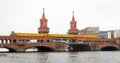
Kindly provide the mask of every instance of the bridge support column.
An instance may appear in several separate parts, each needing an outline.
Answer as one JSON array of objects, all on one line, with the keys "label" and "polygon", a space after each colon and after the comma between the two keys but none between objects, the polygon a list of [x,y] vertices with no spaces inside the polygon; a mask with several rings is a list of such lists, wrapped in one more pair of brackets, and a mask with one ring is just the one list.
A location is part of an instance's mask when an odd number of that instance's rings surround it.
[{"label": "bridge support column", "polygon": [[25,44],[18,44],[18,47],[17,52],[25,52],[24,45]]},{"label": "bridge support column", "polygon": [[64,42],[55,42],[56,48],[55,46],[55,51],[58,52],[62,52],[66,51],[67,48],[66,47],[67,44]]},{"label": "bridge support column", "polygon": [[90,44],[91,51],[99,51],[100,49],[98,46],[98,44]]},{"label": "bridge support column", "polygon": [[2,39],[1,42],[2,45],[4,43]]},{"label": "bridge support column", "polygon": [[25,52],[25,49],[19,48],[18,47],[17,52]]}]

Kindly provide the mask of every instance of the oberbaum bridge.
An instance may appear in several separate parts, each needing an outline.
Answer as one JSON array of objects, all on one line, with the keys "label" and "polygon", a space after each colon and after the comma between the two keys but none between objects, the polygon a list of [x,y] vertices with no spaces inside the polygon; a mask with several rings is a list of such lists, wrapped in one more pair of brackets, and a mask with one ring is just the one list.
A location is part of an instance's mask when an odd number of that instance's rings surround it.
[{"label": "oberbaum bridge", "polygon": [[8,52],[26,52],[26,50],[32,48],[36,48],[38,52],[54,52],[55,50],[55,52],[59,51],[57,52],[64,51],[107,51],[120,50],[120,39],[118,38],[107,39],[99,38],[98,36],[92,35],[83,35],[79,34],[79,32],[76,25],[78,23],[75,20],[74,15],[74,11],[73,13],[72,20],[70,22],[70,29],[69,29],[67,34],[49,34],[49,27],[47,25],[47,20],[45,16],[44,9],[43,10],[42,18],[40,20],[40,27],[38,29],[38,33],[17,33],[13,31],[11,32],[10,36],[0,36],[0,48],[6,48],[10,51]]}]

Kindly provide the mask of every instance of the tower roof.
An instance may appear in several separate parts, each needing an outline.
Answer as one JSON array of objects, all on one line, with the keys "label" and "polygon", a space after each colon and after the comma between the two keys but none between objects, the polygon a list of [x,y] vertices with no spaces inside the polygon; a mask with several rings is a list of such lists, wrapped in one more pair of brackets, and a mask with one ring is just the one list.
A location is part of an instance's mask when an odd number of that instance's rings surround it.
[{"label": "tower roof", "polygon": [[43,12],[42,19],[45,19],[45,16],[44,9],[43,7]]},{"label": "tower roof", "polygon": [[74,10],[73,12],[72,21],[75,21],[74,14]]}]

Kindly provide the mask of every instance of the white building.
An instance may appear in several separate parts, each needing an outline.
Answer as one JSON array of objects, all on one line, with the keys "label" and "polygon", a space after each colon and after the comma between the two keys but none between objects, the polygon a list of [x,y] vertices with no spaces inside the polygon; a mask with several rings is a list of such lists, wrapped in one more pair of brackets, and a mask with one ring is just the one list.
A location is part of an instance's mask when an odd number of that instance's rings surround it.
[{"label": "white building", "polygon": [[111,36],[111,32],[107,31],[101,31],[98,33],[96,34],[101,38],[109,38],[110,40]]},{"label": "white building", "polygon": [[108,39],[113,38],[120,38],[120,30],[112,30],[108,31],[101,31],[98,33],[96,34],[101,38],[110,38]]},{"label": "white building", "polygon": [[112,36],[110,37],[115,38],[120,38],[120,30],[111,30],[111,31]]}]

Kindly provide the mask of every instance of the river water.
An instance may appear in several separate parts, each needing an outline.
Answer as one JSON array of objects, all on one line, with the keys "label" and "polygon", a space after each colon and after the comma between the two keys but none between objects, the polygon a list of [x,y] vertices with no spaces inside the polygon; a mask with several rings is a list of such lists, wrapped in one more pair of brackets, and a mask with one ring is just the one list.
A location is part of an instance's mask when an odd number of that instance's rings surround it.
[{"label": "river water", "polygon": [[0,53],[0,63],[120,63],[120,51],[83,51],[81,52],[43,52],[27,53]]}]

